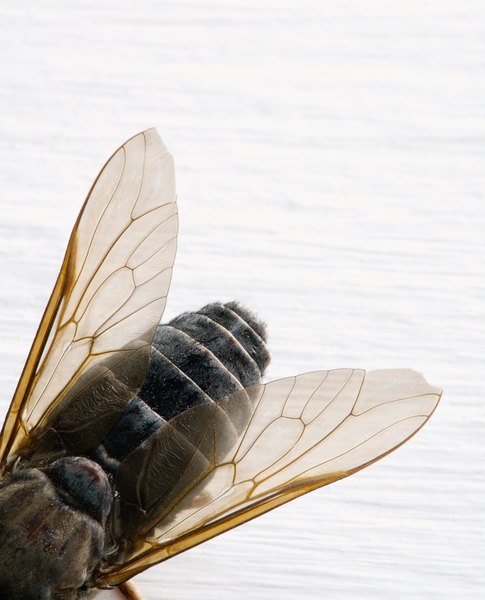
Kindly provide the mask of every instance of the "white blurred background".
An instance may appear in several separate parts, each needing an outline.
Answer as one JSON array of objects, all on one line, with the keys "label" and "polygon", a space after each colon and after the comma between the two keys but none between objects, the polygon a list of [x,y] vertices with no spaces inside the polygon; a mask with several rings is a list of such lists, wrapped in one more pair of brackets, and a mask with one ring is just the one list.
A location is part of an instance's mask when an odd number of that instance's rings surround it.
[{"label": "white blurred background", "polygon": [[405,447],[371,468],[302,499],[146,572],[136,579],[147,600],[414,599],[485,598],[485,368],[485,156],[485,3],[446,0],[394,2],[256,0],[170,1],[18,0],[0,3],[0,204],[0,409],[5,412],[59,268],[71,227],[94,176],[112,151],[135,132],[156,125],[176,161],[180,218],[179,248],[166,318],[214,300],[240,299],[267,321],[273,358],[268,378],[323,368],[346,367],[367,368],[410,367],[424,372],[430,382],[445,389],[443,401],[429,424]]}]

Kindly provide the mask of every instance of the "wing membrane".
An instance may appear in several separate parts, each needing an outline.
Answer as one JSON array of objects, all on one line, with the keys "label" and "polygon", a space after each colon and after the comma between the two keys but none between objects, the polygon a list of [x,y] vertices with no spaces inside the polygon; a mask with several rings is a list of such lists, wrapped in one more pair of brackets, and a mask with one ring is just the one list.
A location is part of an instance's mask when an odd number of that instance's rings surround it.
[{"label": "wing membrane", "polygon": [[123,382],[125,395],[131,397],[143,381],[144,374],[138,359],[147,349],[163,312],[170,282],[178,229],[173,162],[155,130],[151,129],[134,136],[116,151],[106,164],[93,185],[74,227],[60,272],[13,399],[1,436],[0,453],[3,462],[16,453],[32,438],[39,435],[78,393],[92,382],[102,382],[102,374],[112,373],[112,367],[124,361],[125,368],[134,360],[139,369],[131,369],[131,377]]},{"label": "wing membrane", "polygon": [[[144,495],[143,485],[154,486],[156,478],[147,482],[146,473],[141,468],[139,479],[134,478],[138,496],[129,500],[136,503],[143,496],[142,515],[136,524],[139,536],[125,565],[108,568],[100,579],[100,584],[118,584],[151,565],[166,559],[307,492],[352,474],[397,448],[421,428],[435,409],[441,392],[430,386],[420,374],[407,370],[364,371],[342,369],[304,374],[247,389],[229,396],[209,413],[207,406],[194,408],[173,419],[170,432],[161,445],[169,456],[179,461],[173,475],[168,469],[168,482],[157,497],[156,491]],[[221,427],[221,411],[230,417],[235,413],[240,423],[234,428]],[[240,403],[251,403],[250,412],[240,410]],[[152,453],[150,463],[157,462],[156,454]],[[234,429],[240,431],[234,442]],[[180,436],[185,440],[185,446],[180,444]],[[171,438],[179,439],[170,446]],[[160,476],[167,472],[161,467]]]}]

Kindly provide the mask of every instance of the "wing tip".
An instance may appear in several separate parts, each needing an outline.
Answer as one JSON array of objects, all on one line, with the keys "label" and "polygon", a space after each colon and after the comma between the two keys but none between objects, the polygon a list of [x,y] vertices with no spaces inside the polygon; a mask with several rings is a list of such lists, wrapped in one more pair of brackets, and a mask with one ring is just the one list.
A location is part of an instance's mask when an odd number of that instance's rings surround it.
[{"label": "wing tip", "polygon": [[144,136],[147,140],[148,141],[160,141],[161,143],[161,138],[159,134],[157,129],[154,127],[152,127],[140,132],[139,136],[140,135],[144,135]]},{"label": "wing tip", "polygon": [[156,144],[161,146],[165,153],[169,154],[168,150],[162,140],[157,128],[152,127],[141,131],[132,136],[126,140],[122,146],[124,146],[136,139],[144,137],[147,145]]},{"label": "wing tip", "polygon": [[421,384],[427,388],[430,395],[436,395],[441,397],[443,390],[430,384],[429,382],[422,372],[408,368],[393,368],[389,369],[380,369],[369,371],[367,371],[367,376],[379,377],[382,374],[387,373],[385,374],[393,373],[402,377],[402,376],[406,375],[409,379]]}]

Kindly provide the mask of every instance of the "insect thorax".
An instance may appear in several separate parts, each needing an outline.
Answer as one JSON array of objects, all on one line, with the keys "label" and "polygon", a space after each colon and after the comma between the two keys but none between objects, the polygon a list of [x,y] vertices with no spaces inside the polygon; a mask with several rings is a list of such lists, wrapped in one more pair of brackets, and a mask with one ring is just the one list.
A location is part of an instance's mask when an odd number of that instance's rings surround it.
[{"label": "insect thorax", "polygon": [[47,474],[39,469],[34,468],[11,473],[0,485],[0,562],[2,566],[0,577],[0,597],[4,600],[76,600],[85,597],[82,588],[103,556],[104,548],[104,526],[86,513],[68,504]]}]

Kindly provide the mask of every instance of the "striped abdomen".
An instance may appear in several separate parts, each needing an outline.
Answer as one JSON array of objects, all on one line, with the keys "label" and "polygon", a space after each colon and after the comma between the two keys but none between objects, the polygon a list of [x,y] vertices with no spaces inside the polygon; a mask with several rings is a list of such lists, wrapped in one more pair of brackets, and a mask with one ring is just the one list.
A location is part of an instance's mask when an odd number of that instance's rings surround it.
[{"label": "striped abdomen", "polygon": [[95,454],[97,460],[110,472],[116,471],[120,462],[146,439],[162,427],[169,420],[195,405],[217,402],[229,394],[258,383],[270,359],[269,351],[266,346],[266,334],[264,325],[247,310],[235,302],[224,304],[212,303],[196,312],[183,313],[165,325],[159,325],[154,338],[150,364],[144,384],[121,418],[112,428]]}]

